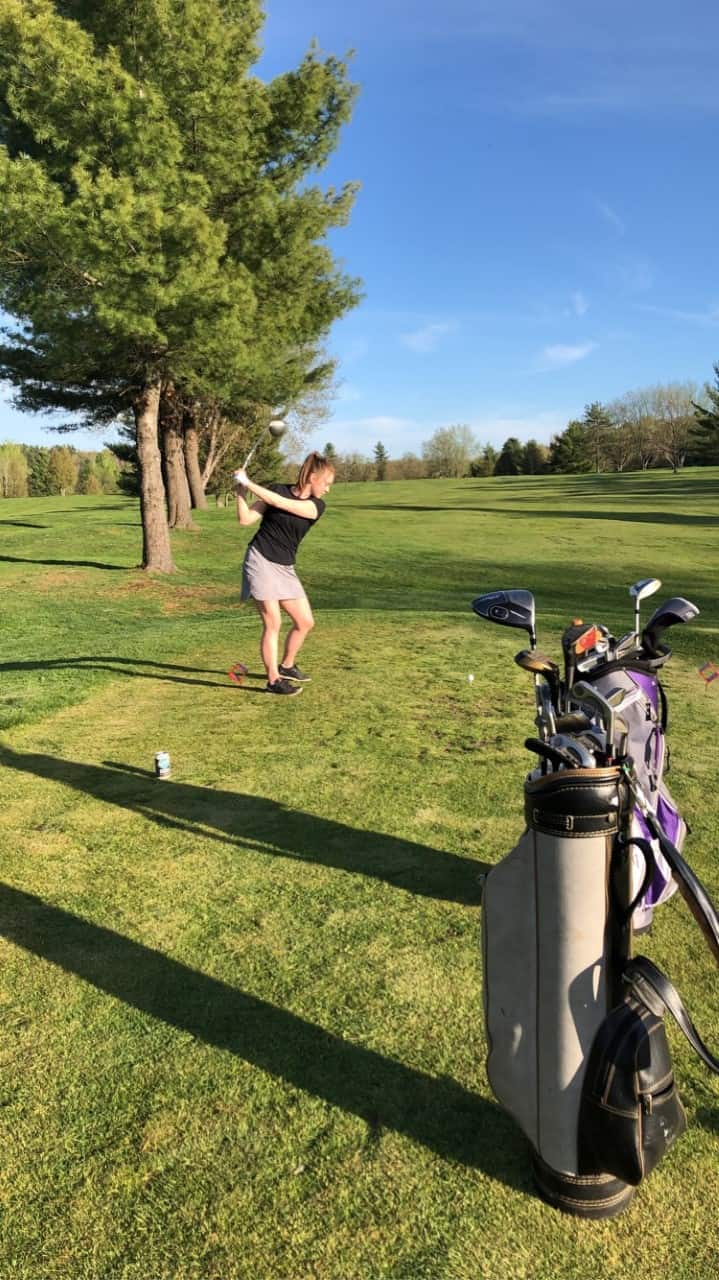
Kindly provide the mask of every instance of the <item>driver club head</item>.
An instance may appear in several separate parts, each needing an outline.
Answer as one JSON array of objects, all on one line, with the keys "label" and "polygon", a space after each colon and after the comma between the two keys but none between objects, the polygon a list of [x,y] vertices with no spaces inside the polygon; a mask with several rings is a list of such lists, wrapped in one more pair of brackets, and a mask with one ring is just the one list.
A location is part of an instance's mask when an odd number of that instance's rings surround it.
[{"label": "driver club head", "polygon": [[500,625],[527,630],[532,648],[536,645],[535,618],[535,601],[531,592],[524,589],[511,589],[487,593],[476,598],[472,603],[472,609],[478,616]]},{"label": "driver club head", "polygon": [[694,619],[700,612],[697,606],[683,597],[673,597],[658,607],[651,616],[642,633],[642,649],[650,656],[658,656],[663,652],[659,645],[659,639],[665,630],[679,623],[686,623]]}]

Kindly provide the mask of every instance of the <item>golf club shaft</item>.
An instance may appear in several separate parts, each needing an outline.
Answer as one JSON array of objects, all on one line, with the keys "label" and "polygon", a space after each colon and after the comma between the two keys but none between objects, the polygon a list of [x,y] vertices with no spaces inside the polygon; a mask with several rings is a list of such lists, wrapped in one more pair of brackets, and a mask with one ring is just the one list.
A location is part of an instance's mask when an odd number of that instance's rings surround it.
[{"label": "golf club shaft", "polygon": [[253,443],[242,465],[245,471],[251,459],[259,445],[260,444],[265,432],[265,427],[263,429]]}]

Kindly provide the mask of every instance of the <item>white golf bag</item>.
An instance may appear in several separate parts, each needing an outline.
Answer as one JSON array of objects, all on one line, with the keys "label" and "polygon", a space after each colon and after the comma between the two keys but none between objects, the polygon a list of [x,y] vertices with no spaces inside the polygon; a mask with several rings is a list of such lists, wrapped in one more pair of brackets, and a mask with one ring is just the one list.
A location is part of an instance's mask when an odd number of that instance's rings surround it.
[{"label": "white golf bag", "polygon": [[[542,761],[524,780],[525,829],[517,845],[485,876],[482,906],[483,975],[488,1077],[493,1093],[530,1140],[534,1177],[540,1194],[556,1207],[585,1218],[611,1217],[625,1208],[641,1183],[687,1126],[676,1088],[662,1016],[669,1011],[710,1070],[719,1074],[719,1062],[704,1046],[671,982],[645,956],[632,957],[633,933],[650,925],[653,909],[679,888],[719,963],[719,917],[704,889],[681,855],[686,829],[664,781],[666,703],[656,674],[670,653],[649,643],[624,655],[604,628],[590,627],[602,647],[588,651],[585,624],[573,624],[563,636],[567,675],[562,684],[550,659],[535,650],[533,596],[524,590],[490,593],[472,602],[475,613],[491,621],[528,630],[533,648],[514,659],[535,674],[539,736],[525,743]],[[685,621],[698,610],[681,597],[665,605],[674,621]]]}]

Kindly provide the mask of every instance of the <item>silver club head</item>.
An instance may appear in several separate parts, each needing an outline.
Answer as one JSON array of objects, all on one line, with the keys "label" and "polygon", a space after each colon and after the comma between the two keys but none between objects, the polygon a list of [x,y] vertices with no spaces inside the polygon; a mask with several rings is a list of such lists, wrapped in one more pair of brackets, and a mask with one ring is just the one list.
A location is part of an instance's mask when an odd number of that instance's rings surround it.
[{"label": "silver club head", "polygon": [[654,594],[661,586],[661,580],[654,578],[649,578],[640,580],[629,587],[629,594],[635,600],[634,611],[634,632],[638,639],[639,634],[640,604],[643,599]]},{"label": "silver club head", "polygon": [[610,756],[614,756],[615,722],[615,710],[609,701],[605,698],[592,686],[581,681],[573,685],[571,691],[571,700],[592,709],[600,722],[604,731],[606,742],[606,753]]}]

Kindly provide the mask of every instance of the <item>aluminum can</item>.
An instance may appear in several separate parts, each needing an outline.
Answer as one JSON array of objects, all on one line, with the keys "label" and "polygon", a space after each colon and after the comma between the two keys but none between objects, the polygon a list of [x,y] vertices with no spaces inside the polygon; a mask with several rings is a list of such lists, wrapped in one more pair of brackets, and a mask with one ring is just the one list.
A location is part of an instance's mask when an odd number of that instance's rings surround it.
[{"label": "aluminum can", "polygon": [[171,775],[171,765],[169,753],[162,751],[155,754],[155,774],[158,779],[169,779]]}]

